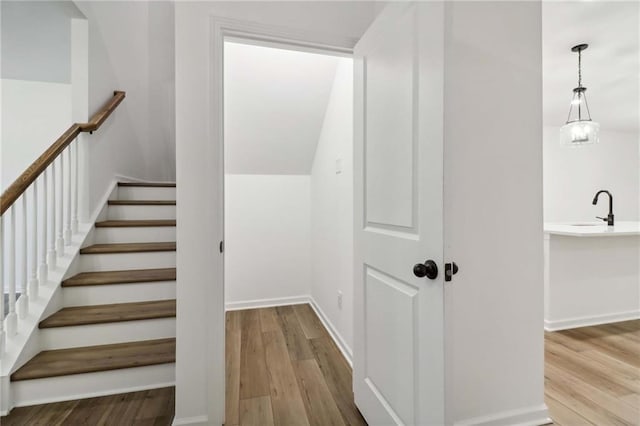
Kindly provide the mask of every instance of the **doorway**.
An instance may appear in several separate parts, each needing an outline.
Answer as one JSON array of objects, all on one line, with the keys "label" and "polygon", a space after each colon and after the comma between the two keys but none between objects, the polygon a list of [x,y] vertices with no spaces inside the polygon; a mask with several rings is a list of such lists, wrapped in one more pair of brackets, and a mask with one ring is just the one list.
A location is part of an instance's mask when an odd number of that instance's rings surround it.
[{"label": "doorway", "polygon": [[232,425],[255,415],[263,422],[286,423],[288,419],[328,415],[349,423],[362,420],[351,397],[351,354],[353,330],[353,64],[349,54],[237,37],[225,37],[223,46],[224,82],[224,235],[224,287],[226,315],[226,418]]},{"label": "doorway", "polygon": [[[637,36],[640,25],[640,9],[637,3],[542,3],[543,121],[543,168],[545,277],[544,281],[545,385],[545,401],[554,424],[637,424],[640,417],[640,388],[627,379],[637,379],[640,355],[640,210],[640,169],[638,159],[638,142],[640,135],[638,76],[640,72],[640,44]],[[580,126],[578,111],[593,125],[586,137],[576,130]],[[575,84],[589,89],[578,97],[571,99]],[[614,22],[616,33],[609,30]]]}]

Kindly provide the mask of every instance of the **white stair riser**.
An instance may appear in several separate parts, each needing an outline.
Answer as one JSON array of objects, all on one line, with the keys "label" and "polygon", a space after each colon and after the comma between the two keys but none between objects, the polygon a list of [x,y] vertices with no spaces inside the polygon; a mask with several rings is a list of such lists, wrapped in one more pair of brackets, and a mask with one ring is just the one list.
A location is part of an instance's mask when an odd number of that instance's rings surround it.
[{"label": "white stair riser", "polygon": [[49,350],[99,345],[166,338],[174,338],[176,331],[175,318],[154,319],[111,323],[40,329],[42,349]]},{"label": "white stair riser", "polygon": [[15,407],[16,407],[71,400],[99,396],[116,394],[172,386],[175,382],[175,364],[164,364],[99,372],[13,382],[11,384],[11,398]]},{"label": "white stair riser", "polygon": [[118,195],[117,199],[122,200],[176,200],[176,187],[118,187]]},{"label": "white stair riser", "polygon": [[108,207],[107,216],[109,220],[146,220],[167,219],[171,219],[175,220],[176,216],[176,206],[157,206],[135,205],[112,205]]},{"label": "white stair riser", "polygon": [[176,227],[107,227],[103,228],[96,228],[94,232],[96,244],[111,243],[125,243],[148,242],[159,242],[176,241]]},{"label": "white stair riser", "polygon": [[157,252],[122,253],[100,254],[85,254],[80,256],[80,266],[82,271],[87,272],[109,271],[116,270],[150,269],[153,268],[170,268],[176,266],[176,255],[175,251],[161,251]]},{"label": "white stair riser", "polygon": [[69,287],[64,288],[62,293],[65,307],[94,305],[118,303],[136,302],[162,300],[176,299],[176,281],[162,281],[160,282],[132,283],[108,285]]}]

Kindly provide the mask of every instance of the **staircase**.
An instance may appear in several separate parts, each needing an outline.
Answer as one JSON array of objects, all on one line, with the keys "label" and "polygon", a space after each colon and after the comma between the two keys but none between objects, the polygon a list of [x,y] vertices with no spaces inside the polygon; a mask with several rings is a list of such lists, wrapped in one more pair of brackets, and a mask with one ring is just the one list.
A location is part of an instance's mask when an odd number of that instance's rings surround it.
[{"label": "staircase", "polygon": [[16,406],[170,386],[175,380],[176,242],[175,184],[135,183],[118,183],[115,199],[108,201],[105,218],[95,223],[88,245],[82,248],[76,261],[78,273],[62,281],[63,308],[40,321],[38,336],[42,350],[11,374],[12,395]]}]

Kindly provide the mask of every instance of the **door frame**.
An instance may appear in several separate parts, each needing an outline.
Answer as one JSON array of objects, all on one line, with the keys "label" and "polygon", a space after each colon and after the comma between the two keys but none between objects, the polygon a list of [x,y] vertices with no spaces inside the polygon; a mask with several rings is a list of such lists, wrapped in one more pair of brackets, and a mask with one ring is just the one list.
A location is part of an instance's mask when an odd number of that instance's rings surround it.
[{"label": "door frame", "polygon": [[[215,186],[213,193],[217,195],[214,202],[214,207],[220,214],[215,224],[220,240],[224,242],[224,200],[225,169],[224,160],[224,40],[230,38],[244,41],[249,44],[285,46],[289,49],[349,57],[353,57],[353,48],[359,39],[341,37],[240,20],[214,16],[210,16],[210,47],[211,51],[209,93],[211,116],[209,132],[211,136],[212,153],[218,164],[214,172]],[[207,373],[207,389],[209,397],[208,412],[208,419],[225,418],[225,317],[224,257],[222,252],[221,260],[216,263],[222,267],[212,270],[212,283],[209,287],[207,299],[211,304],[218,305],[214,311],[223,313],[211,317],[211,323],[207,330],[207,359],[211,360]]]}]

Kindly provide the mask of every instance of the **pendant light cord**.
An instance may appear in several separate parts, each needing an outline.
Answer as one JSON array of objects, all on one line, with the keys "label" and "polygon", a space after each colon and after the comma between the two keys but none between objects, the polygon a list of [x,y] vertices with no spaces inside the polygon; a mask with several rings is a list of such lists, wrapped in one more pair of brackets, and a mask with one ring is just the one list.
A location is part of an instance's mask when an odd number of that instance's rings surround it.
[{"label": "pendant light cord", "polygon": [[582,87],[581,84],[581,77],[582,79],[581,72],[581,51],[582,50],[578,51],[578,87]]},{"label": "pendant light cord", "polygon": [[[578,50],[578,87],[580,88],[582,87],[581,82],[582,77],[581,72],[581,54],[582,50]],[[578,120],[581,120],[581,104],[582,92],[578,92],[578,102],[579,100],[578,107]]]}]

